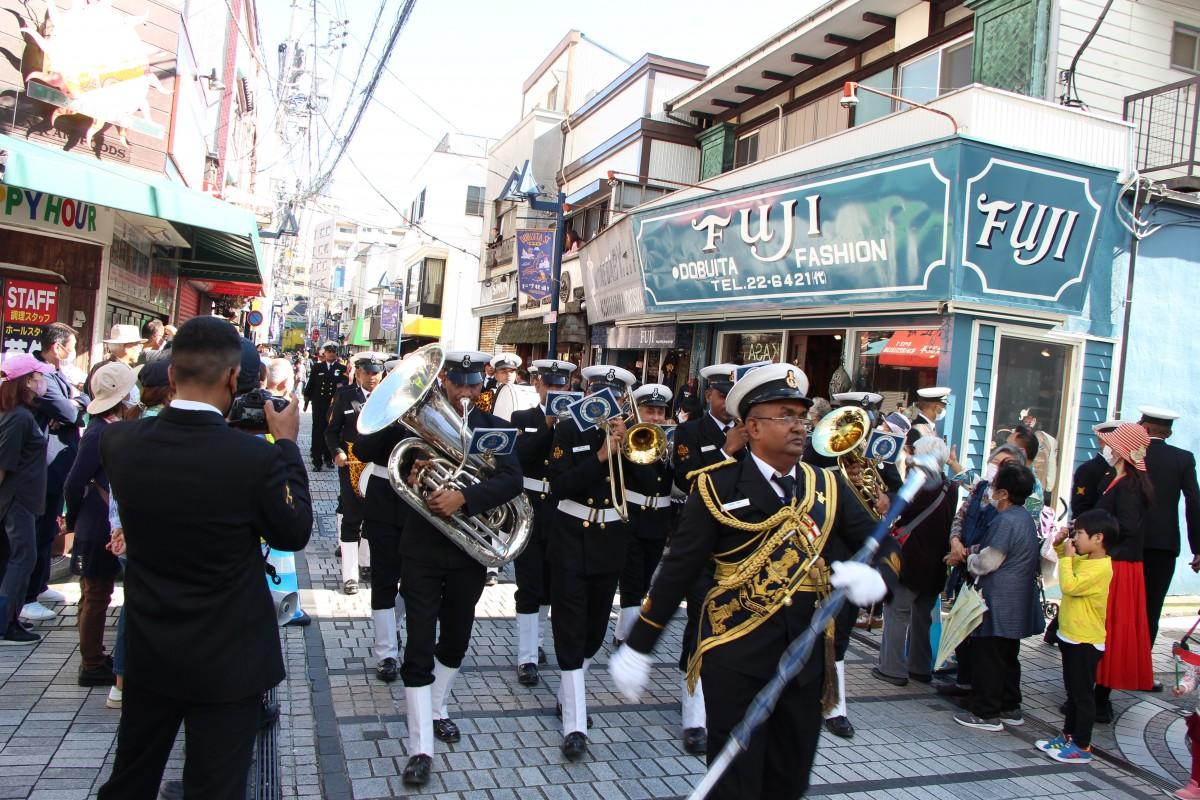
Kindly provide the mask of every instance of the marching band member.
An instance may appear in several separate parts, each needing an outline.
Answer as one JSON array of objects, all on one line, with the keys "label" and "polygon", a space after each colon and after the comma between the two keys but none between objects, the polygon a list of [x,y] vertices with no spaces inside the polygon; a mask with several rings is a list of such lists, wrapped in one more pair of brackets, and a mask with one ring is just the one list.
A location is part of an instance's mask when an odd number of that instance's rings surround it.
[{"label": "marching band member", "polygon": [[[609,459],[621,459],[621,446],[626,428],[623,420],[615,419],[607,426],[581,431],[572,419],[555,424],[550,467],[551,489],[558,501],[551,556],[554,578],[551,584],[552,629],[561,678],[559,700],[564,738],[561,751],[570,759],[580,758],[588,750],[585,675],[590,661],[603,644],[616,588],[623,565],[629,526],[613,506],[613,494],[619,498],[625,487],[611,485]],[[591,393],[608,387],[621,399],[635,380],[634,374],[617,366],[593,365],[581,371]]]},{"label": "marching band member", "polygon": [[[365,465],[357,483],[362,494],[362,536],[368,541],[373,562],[371,582],[371,604],[377,679],[387,683],[393,683],[398,677],[399,645],[398,631],[405,616],[405,602],[399,590],[401,575],[400,543],[409,508],[392,487],[387,468],[389,457],[397,442],[411,433],[402,425],[398,423],[372,434],[357,434],[354,443],[355,454]],[[385,370],[390,372],[400,361],[398,357],[385,360]]]},{"label": "marching band member", "polygon": [[[402,592],[405,600],[408,636],[400,671],[405,687],[409,759],[401,775],[406,786],[423,786],[429,781],[435,739],[452,744],[462,739],[458,727],[449,717],[447,706],[471,637],[476,603],[482,595],[487,570],[440,531],[423,514],[411,509],[400,541]],[[495,474],[460,489],[439,489],[426,498],[426,506],[432,514],[447,518],[460,511],[469,517],[505,504],[521,493],[521,469],[516,455],[494,455]],[[482,388],[484,366],[490,362],[487,354],[473,351],[450,351],[446,353],[443,390],[452,407],[461,414],[463,399],[475,400]],[[503,420],[473,407],[465,419],[470,428],[507,428]],[[398,425],[387,428],[393,447],[404,436]],[[421,461],[409,465],[413,482]]]},{"label": "marching band member", "polygon": [[552,390],[562,390],[576,366],[571,363],[548,359],[532,361],[534,385],[541,402],[537,407],[515,412],[510,423],[518,430],[517,453],[522,468],[525,493],[534,511],[533,533],[527,545],[515,561],[516,592],[515,597],[518,637],[517,660],[517,680],[523,686],[536,686],[539,682],[538,666],[544,659],[541,646],[543,612],[549,609],[551,573],[547,549],[555,516],[555,505],[548,478],[551,449],[557,417],[546,409],[547,395]]},{"label": "marching band member", "polygon": [[[353,451],[353,444],[357,436],[357,417],[367,398],[382,379],[384,363],[381,353],[365,352],[353,356],[354,384],[337,389],[329,414],[329,422],[325,432],[327,447],[333,455],[333,463],[338,468],[341,566],[343,592],[348,595],[357,594],[360,575],[360,543],[366,551],[366,542],[360,542],[363,517],[363,501],[354,479],[360,477],[362,462]],[[369,569],[369,555],[363,559],[365,568]]]},{"label": "marching band member", "polygon": [[[849,719],[845,691],[845,657],[853,630],[858,617],[859,608],[847,602],[836,618],[834,644],[836,676],[839,700],[836,706],[825,711],[824,722],[826,729],[831,733],[842,738],[853,738],[855,731]],[[883,396],[873,392],[856,391],[832,394],[834,407],[857,406],[867,411],[873,421],[878,419]],[[878,499],[867,510],[877,520],[886,511],[886,498]],[[852,475],[843,470],[843,477],[848,481],[857,480],[857,473]],[[850,558],[854,552],[836,554],[841,558]],[[839,466],[833,458],[834,468]],[[810,447],[806,452],[813,452]]]},{"label": "marching band member", "polygon": [[[646,465],[626,463],[625,495],[629,510],[630,535],[627,546],[625,564],[620,577],[620,610],[615,637],[618,645],[624,640],[637,618],[641,603],[649,587],[650,580],[661,558],[672,520],[670,493],[674,470],[665,458]],[[634,391],[633,396],[641,421],[658,425],[666,423],[666,411],[672,398],[672,391],[663,384],[645,384]]]},{"label": "marching band member", "polygon": [[737,423],[726,406],[726,396],[733,385],[737,364],[721,363],[701,369],[700,373],[706,382],[705,398],[709,411],[696,419],[680,424],[675,431],[674,448],[675,482],[685,493],[691,489],[687,474],[697,469],[721,462],[728,457],[739,459],[743,457],[747,440],[744,426]]},{"label": "marching band member", "polygon": [[918,412],[907,435],[906,444],[911,447],[921,436],[938,436],[938,423],[945,417],[948,400],[952,390],[945,387],[930,387],[917,390],[918,397],[916,404]]},{"label": "marching band member", "polygon": [[[673,455],[675,484],[685,494],[691,493],[694,471],[720,463],[728,458],[740,459],[745,456],[747,439],[744,425],[737,424],[726,404],[726,396],[733,386],[737,365],[728,362],[701,368],[700,373],[705,382],[704,396],[709,411],[679,425],[675,431]],[[705,709],[702,680],[689,681],[686,676],[688,663],[695,649],[700,610],[705,596],[712,584],[712,570],[706,567],[687,593],[687,618],[678,665],[681,672],[681,703],[684,747],[688,753],[701,754],[706,751],[706,732]],[[672,533],[673,537],[687,534],[678,525]]]},{"label": "marching band member", "polygon": [[490,397],[485,400],[480,399],[484,409],[509,422],[513,411],[517,410],[514,400],[516,377],[516,370],[522,366],[522,359],[514,353],[501,353],[491,359],[495,383],[493,388],[488,390]]},{"label": "marching band member", "polygon": [[[874,530],[875,522],[838,474],[801,463],[807,431],[808,379],[801,370],[789,364],[774,364],[752,370],[734,385],[727,398],[730,409],[745,425],[751,455],[739,461],[728,459],[701,472],[678,527],[688,535],[673,538],[629,639],[610,661],[610,672],[619,690],[632,701],[642,693],[650,676],[650,652],[683,597],[709,561],[716,561],[716,584],[704,600],[699,644],[688,670],[690,679],[700,675],[712,691],[707,694],[708,758],[711,763],[759,690],[770,680],[786,647],[808,627],[818,604],[831,587],[846,588],[850,602],[864,606],[883,598],[888,586],[879,571],[869,565],[851,562],[828,565],[830,552],[856,552]],[[750,739],[749,748],[732,763],[710,798],[799,798],[806,790],[821,728],[822,707],[835,703],[836,680],[828,650],[818,643],[814,656],[787,686],[766,723]],[[893,581],[899,568],[898,547],[886,540],[880,547],[886,572]]]},{"label": "marching band member", "polygon": [[336,390],[348,383],[346,368],[338,359],[338,347],[336,343],[329,341],[323,345],[320,358],[312,363],[308,380],[303,388],[303,394],[307,407],[311,402],[312,410],[312,435],[311,454],[314,471],[321,471],[326,464],[331,464],[332,460],[325,435],[325,431],[328,421],[330,408]]}]

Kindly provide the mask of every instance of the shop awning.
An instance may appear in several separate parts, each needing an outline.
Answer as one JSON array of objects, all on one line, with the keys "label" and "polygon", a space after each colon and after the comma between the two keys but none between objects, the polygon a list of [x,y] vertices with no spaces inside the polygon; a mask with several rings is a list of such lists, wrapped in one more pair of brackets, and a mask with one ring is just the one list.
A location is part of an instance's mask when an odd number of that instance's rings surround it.
[{"label": "shop awning", "polygon": [[164,176],[119,166],[90,157],[65,152],[0,134],[0,151],[8,154],[3,182],[9,185],[71,198],[176,223],[194,244],[189,258],[179,260],[181,276],[194,278],[263,283],[266,278],[256,220],[252,213],[198,191],[171,182]]},{"label": "shop awning", "polygon": [[896,331],[879,354],[879,363],[886,366],[918,368],[937,368],[941,347],[941,330]]},{"label": "shop awning", "polygon": [[495,316],[509,313],[515,307],[515,303],[511,300],[504,300],[504,301],[476,306],[471,309],[473,316],[480,318],[490,316]]},{"label": "shop awning", "polygon": [[[525,319],[511,320],[504,323],[496,339],[497,344],[515,345],[520,344],[540,344],[548,342],[548,327],[543,317]],[[586,324],[583,320],[583,314],[571,313],[559,313],[558,342],[565,344],[587,344]]]},{"label": "shop awning", "polygon": [[432,317],[415,317],[410,319],[406,319],[403,325],[403,335],[436,339],[440,339],[442,335],[442,319]]},{"label": "shop awning", "polygon": [[257,297],[262,295],[263,289],[262,284],[254,283],[230,281],[205,281],[195,280],[191,282],[199,289],[211,295],[225,295],[247,297]]},{"label": "shop awning", "polygon": [[370,318],[365,316],[360,316],[355,319],[350,340],[350,345],[365,347],[369,347],[373,344],[369,337],[370,331]]}]

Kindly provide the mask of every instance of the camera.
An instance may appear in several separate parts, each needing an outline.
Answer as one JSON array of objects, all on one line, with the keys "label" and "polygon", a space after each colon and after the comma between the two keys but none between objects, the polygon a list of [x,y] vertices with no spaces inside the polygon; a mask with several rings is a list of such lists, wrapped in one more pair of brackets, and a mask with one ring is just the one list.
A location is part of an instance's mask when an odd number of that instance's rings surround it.
[{"label": "camera", "polygon": [[281,412],[287,408],[289,402],[288,398],[276,397],[265,389],[257,388],[239,396],[235,397],[228,417],[228,424],[232,427],[252,431],[267,431],[265,407],[268,402],[272,404],[276,412]]}]

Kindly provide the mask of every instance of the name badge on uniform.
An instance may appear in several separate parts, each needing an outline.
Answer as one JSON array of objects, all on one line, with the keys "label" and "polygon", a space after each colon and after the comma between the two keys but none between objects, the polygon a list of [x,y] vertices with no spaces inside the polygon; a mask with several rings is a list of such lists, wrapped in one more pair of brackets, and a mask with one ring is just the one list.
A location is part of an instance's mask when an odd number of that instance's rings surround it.
[{"label": "name badge on uniform", "polygon": [[536,427],[527,427],[522,430],[527,433],[531,433],[538,432],[539,429]]},{"label": "name badge on uniform", "polygon": [[701,446],[700,451],[702,453],[706,453],[714,450],[717,448],[713,445],[709,444]]},{"label": "name badge on uniform", "polygon": [[591,448],[591,445],[581,445],[573,447],[572,452],[575,453],[586,452],[590,452]]},{"label": "name badge on uniform", "polygon": [[741,508],[748,507],[751,503],[750,499],[746,498],[730,502],[722,505],[722,510],[729,511],[736,510]]},{"label": "name badge on uniform", "polygon": [[347,409],[343,411],[344,415],[348,415],[351,414],[356,413],[357,409],[350,408],[352,409]]}]

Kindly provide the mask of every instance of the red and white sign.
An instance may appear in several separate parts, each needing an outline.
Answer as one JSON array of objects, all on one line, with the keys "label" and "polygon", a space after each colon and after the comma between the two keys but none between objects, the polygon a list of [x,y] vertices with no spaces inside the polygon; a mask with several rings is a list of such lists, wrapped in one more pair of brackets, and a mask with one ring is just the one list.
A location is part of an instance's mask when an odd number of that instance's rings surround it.
[{"label": "red and white sign", "polygon": [[314,328],[311,332],[311,340],[314,342],[318,342],[320,339],[321,332],[319,328]]},{"label": "red and white sign", "polygon": [[879,364],[894,367],[937,368],[941,349],[941,330],[908,330],[895,332],[879,355]]}]

